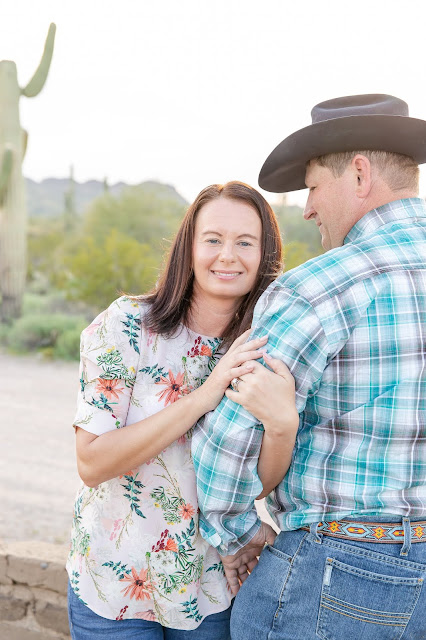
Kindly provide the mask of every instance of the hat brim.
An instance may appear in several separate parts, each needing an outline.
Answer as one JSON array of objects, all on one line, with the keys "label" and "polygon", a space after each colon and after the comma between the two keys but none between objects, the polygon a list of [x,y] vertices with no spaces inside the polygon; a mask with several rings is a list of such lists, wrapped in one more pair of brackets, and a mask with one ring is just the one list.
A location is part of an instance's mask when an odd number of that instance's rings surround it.
[{"label": "hat brim", "polygon": [[267,158],[259,174],[259,186],[266,191],[282,193],[306,188],[305,181],[306,164],[310,160],[319,156],[331,153],[358,150],[379,150],[403,154],[412,157],[419,164],[426,163],[426,121],[405,116],[383,115],[365,115],[363,116],[350,116],[318,122],[297,131],[282,141]]}]

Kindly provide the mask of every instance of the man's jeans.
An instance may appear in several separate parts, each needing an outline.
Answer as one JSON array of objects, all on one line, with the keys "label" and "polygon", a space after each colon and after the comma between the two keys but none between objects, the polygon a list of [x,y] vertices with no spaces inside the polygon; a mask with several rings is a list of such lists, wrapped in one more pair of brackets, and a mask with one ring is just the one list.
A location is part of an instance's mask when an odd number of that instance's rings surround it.
[{"label": "man's jeans", "polygon": [[[426,640],[426,543],[411,544],[408,535],[402,544],[385,544],[347,540],[323,535],[317,532],[317,525],[312,525],[310,531],[300,530],[280,533],[273,546],[265,547],[253,572],[243,585],[235,600],[231,620],[231,640],[334,640]],[[379,522],[401,522],[400,518],[384,517],[360,518],[356,520]]]}]

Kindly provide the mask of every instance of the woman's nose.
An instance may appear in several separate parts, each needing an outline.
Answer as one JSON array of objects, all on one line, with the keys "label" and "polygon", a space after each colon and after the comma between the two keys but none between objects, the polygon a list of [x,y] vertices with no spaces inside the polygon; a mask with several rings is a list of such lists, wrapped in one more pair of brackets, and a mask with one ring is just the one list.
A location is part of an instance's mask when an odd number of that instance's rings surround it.
[{"label": "woman's nose", "polygon": [[235,259],[235,254],[234,247],[233,243],[228,243],[224,242],[222,246],[220,253],[219,260],[223,262],[234,261]]}]

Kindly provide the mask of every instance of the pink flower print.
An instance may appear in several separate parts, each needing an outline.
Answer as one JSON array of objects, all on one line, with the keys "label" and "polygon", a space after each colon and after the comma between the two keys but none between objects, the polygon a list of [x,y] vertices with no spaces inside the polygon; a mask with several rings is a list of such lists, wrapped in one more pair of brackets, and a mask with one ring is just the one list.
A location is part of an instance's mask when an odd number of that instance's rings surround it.
[{"label": "pink flower print", "polygon": [[121,475],[119,475],[119,479],[122,479],[124,475],[125,476],[133,476],[135,472],[136,471],[131,470],[129,471],[128,471]]},{"label": "pink flower print", "polygon": [[165,547],[165,550],[169,551],[178,552],[178,548],[177,544],[173,539],[169,537],[167,540]]},{"label": "pink flower print", "polygon": [[98,323],[93,323],[88,326],[85,330],[85,334],[86,333],[91,336],[102,323],[100,322],[96,322]]},{"label": "pink flower print", "polygon": [[119,399],[119,393],[122,393],[122,389],[116,387],[122,381],[118,379],[113,380],[109,380],[98,378],[98,382],[95,390],[104,394],[108,400]]},{"label": "pink flower print", "polygon": [[179,511],[180,516],[185,520],[191,519],[193,516],[195,512],[194,508],[188,503],[180,506]]},{"label": "pink flower print", "polygon": [[153,609],[147,609],[149,610],[138,612],[137,611],[134,615],[135,618],[137,618],[149,621],[156,621],[156,617]]},{"label": "pink flower print", "polygon": [[147,334],[147,346],[149,347],[153,342],[153,338],[155,334],[151,329],[148,329]]},{"label": "pink flower print", "polygon": [[211,356],[212,355],[212,351],[210,347],[206,345],[202,344],[201,347],[201,355],[207,356]]},{"label": "pink flower print", "polygon": [[114,521],[114,526],[109,538],[110,540],[114,540],[117,536],[118,532],[120,529],[123,521],[121,520],[123,519],[118,519]]},{"label": "pink flower print", "polygon": [[132,568],[132,576],[125,576],[119,581],[123,582],[127,582],[131,583],[121,590],[125,596],[130,595],[131,600],[134,596],[137,601],[138,600],[150,599],[153,588],[152,583],[147,579],[148,573],[148,569],[141,569],[139,575],[134,567]]},{"label": "pink flower print", "polygon": [[178,400],[180,396],[186,395],[189,391],[186,384],[183,384],[184,378],[184,374],[180,372],[176,375],[175,379],[173,372],[169,369],[169,379],[163,376],[160,377],[160,382],[155,383],[165,385],[166,385],[166,389],[159,392],[155,395],[160,396],[160,400],[165,399],[165,407],[168,403],[172,403]]}]

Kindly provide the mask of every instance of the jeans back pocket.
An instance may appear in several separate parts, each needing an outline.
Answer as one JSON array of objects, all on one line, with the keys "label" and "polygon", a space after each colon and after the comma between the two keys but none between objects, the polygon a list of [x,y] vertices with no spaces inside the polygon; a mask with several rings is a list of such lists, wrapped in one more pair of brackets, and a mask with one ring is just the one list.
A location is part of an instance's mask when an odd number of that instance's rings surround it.
[{"label": "jeans back pocket", "polygon": [[340,640],[344,637],[362,638],[362,640],[396,640],[402,636],[416,605],[423,583],[422,578],[384,575],[351,566],[331,558],[326,559],[317,628],[317,635],[324,640]]}]

